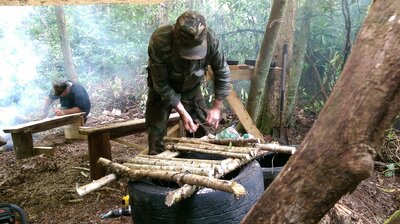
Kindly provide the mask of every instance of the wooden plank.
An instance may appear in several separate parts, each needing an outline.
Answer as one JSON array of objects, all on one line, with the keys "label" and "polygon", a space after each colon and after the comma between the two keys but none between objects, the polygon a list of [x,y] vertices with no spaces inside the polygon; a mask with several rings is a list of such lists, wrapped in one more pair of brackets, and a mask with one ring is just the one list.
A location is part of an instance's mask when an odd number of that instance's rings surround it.
[{"label": "wooden plank", "polygon": [[98,164],[97,162],[100,157],[106,158],[110,160],[111,160],[111,150],[110,143],[109,132],[102,132],[100,133],[93,133],[89,135],[88,136],[89,159],[90,171],[91,176],[92,180],[96,180],[106,175],[107,174],[107,170]]},{"label": "wooden plank", "polygon": [[260,139],[260,141],[264,143],[265,141],[262,134],[261,133],[255,125],[253,121],[245,108],[234,90],[231,88],[230,94],[227,98],[228,101],[232,108],[234,112],[245,129],[247,133],[251,134],[252,135],[256,138]]},{"label": "wooden plank", "polygon": [[[232,81],[246,80],[250,81],[252,77],[254,70],[254,66],[242,65],[230,65],[229,68],[230,68],[231,80]],[[208,69],[206,79],[208,80],[212,80],[213,74],[211,67],[208,67]],[[270,70],[272,69],[276,70],[280,70],[283,68],[277,67],[271,67]]]},{"label": "wooden plank", "polygon": [[29,132],[34,133],[43,131],[68,124],[73,123],[79,120],[86,113],[82,112],[80,113],[76,113],[67,115],[44,119],[39,121],[35,121],[17,125],[12,127],[3,129],[4,133],[12,133]]},{"label": "wooden plank", "polygon": [[33,148],[33,144],[32,133],[30,132],[24,132],[20,133],[11,133],[12,138],[13,142],[14,152],[17,159],[22,159],[31,157],[35,155],[34,149]]},{"label": "wooden plank", "polygon": [[[125,136],[132,134],[139,133],[145,131],[145,119],[134,119],[136,120],[132,120],[124,122],[116,123],[101,127],[80,127],[79,129],[79,133],[86,135],[88,135],[98,133],[109,132],[110,134],[110,139],[113,139]],[[178,113],[174,113],[170,115],[170,116],[168,124],[170,125],[175,123],[179,121],[180,117]]]}]

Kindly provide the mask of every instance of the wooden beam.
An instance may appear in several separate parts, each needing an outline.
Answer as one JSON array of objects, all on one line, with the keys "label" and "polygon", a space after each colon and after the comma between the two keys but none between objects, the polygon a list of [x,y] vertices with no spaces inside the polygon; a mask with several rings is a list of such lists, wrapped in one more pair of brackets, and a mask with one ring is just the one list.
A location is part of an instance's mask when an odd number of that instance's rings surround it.
[{"label": "wooden beam", "polygon": [[[231,81],[247,80],[250,81],[252,77],[254,69],[254,66],[242,65],[230,65],[229,67],[231,75]],[[209,67],[207,72],[207,76],[206,79],[208,80],[212,80],[213,74],[211,67]],[[280,70],[283,68],[277,67],[271,67],[270,70],[272,69],[275,70]]]},{"label": "wooden beam", "polygon": [[[145,131],[145,119],[134,119],[136,120],[132,120],[124,122],[116,123],[101,127],[80,127],[79,129],[79,133],[86,135],[101,133],[105,132],[109,132],[109,135],[110,139],[113,139]],[[171,113],[168,123],[168,125],[174,124],[180,120],[180,117],[178,113],[173,113],[172,115]]]},{"label": "wooden beam", "polygon": [[256,138],[260,139],[261,143],[265,143],[263,136],[254,123],[243,104],[242,103],[234,90],[231,88],[230,94],[227,98],[228,101],[235,114],[236,115],[243,126],[245,128],[246,132],[252,135]]}]

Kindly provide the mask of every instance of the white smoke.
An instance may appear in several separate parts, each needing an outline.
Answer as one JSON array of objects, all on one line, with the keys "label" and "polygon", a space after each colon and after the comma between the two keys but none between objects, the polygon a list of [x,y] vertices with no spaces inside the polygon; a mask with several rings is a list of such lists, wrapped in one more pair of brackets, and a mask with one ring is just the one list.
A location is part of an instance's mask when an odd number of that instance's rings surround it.
[{"label": "white smoke", "polygon": [[0,6],[0,96],[0,135],[4,136],[3,129],[16,124],[26,122],[26,118],[31,116],[31,114],[39,110],[41,102],[39,100],[43,95],[43,91],[37,86],[35,86],[35,79],[38,77],[36,68],[40,58],[35,54],[33,43],[29,40],[27,27],[24,26],[23,21],[29,14],[33,8],[32,7]]}]

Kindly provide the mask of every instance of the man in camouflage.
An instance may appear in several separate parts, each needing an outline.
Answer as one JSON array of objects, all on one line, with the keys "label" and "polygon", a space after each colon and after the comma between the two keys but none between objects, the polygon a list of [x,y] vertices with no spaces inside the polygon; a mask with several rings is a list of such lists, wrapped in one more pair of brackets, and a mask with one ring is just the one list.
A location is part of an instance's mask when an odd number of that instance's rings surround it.
[{"label": "man in camouflage", "polygon": [[[219,122],[222,104],[230,89],[230,72],[224,57],[224,54],[214,31],[207,27],[204,16],[196,12],[187,11],[178,18],[175,24],[163,26],[157,29],[151,36],[148,48],[149,61],[148,72],[148,85],[149,89],[145,115],[149,146],[149,154],[153,155],[164,151],[163,139],[166,134],[167,122],[172,109],[174,109],[179,113],[185,130],[195,137],[201,137],[208,134],[209,129],[206,125],[217,127]],[[204,79],[208,66],[210,66],[214,74],[214,87],[215,99],[212,108],[207,110],[201,90],[200,85]]]}]

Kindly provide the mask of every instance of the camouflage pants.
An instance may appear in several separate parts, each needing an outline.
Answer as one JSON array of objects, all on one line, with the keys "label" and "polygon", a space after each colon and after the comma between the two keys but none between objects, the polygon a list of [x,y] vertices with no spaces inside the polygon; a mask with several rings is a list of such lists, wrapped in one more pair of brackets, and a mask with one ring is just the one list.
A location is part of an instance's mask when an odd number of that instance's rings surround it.
[{"label": "camouflage pants", "polygon": [[[162,141],[167,131],[167,125],[168,119],[172,109],[164,104],[159,94],[155,92],[154,88],[149,87],[148,99],[147,99],[145,116],[148,138],[149,154],[156,154],[160,153],[164,151],[164,145]],[[207,112],[205,102],[199,86],[194,89],[187,92],[181,93],[181,102],[196,124],[201,124],[195,133],[187,133],[187,137],[201,137],[209,133],[209,127],[204,124],[207,116]]]}]

